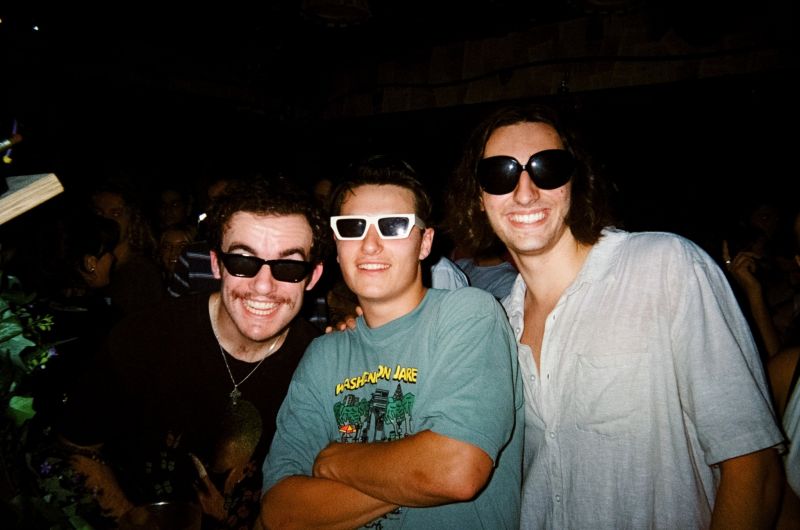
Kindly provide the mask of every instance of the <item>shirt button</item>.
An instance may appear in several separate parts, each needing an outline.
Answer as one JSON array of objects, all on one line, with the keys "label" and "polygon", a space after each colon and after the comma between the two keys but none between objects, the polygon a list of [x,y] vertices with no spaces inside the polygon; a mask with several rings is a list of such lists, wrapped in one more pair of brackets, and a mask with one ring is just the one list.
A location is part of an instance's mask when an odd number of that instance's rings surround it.
[{"label": "shirt button", "polygon": [[556,496],[555,494],[555,499],[557,503],[560,503],[561,500],[561,496],[557,494]]},{"label": "shirt button", "polygon": [[553,438],[557,437],[556,436],[556,433],[553,431],[550,432],[550,437]]},{"label": "shirt button", "polygon": [[531,381],[534,382],[536,381],[536,377],[535,375],[531,375],[530,378]]}]

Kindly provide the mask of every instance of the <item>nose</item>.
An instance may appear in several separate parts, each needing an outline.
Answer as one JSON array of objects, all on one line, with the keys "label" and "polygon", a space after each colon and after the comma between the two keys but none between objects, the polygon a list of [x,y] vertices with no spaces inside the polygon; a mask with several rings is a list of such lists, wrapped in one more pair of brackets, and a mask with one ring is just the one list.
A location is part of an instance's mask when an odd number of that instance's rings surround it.
[{"label": "nose", "polygon": [[373,225],[369,226],[365,237],[362,241],[362,252],[365,254],[377,254],[382,248],[382,241],[376,227]]},{"label": "nose", "polygon": [[527,170],[523,170],[519,178],[518,184],[514,191],[514,198],[517,203],[522,204],[529,204],[536,201],[538,198],[541,190],[534,184]]},{"label": "nose", "polygon": [[264,264],[258,272],[252,279],[255,290],[261,294],[268,294],[274,290],[276,281],[272,275],[270,267],[268,265]]}]

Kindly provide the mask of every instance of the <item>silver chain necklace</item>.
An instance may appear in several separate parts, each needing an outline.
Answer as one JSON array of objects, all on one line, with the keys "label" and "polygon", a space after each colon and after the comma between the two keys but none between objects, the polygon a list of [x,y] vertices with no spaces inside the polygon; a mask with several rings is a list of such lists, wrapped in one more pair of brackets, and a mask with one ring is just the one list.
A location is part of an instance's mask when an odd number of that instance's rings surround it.
[{"label": "silver chain necklace", "polygon": [[233,384],[233,388],[229,395],[232,405],[237,405],[238,401],[242,394],[238,387],[254,374],[260,366],[273,352],[281,338],[279,335],[273,342],[266,354],[246,376],[237,383],[234,378],[227,359],[227,356],[217,336],[218,343],[222,357],[231,380]]}]

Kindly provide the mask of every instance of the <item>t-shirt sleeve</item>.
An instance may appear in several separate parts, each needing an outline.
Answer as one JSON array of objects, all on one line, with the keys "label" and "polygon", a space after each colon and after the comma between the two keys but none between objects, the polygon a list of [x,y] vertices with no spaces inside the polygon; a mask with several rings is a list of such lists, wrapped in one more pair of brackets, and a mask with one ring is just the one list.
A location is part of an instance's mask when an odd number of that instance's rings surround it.
[{"label": "t-shirt sleeve", "polygon": [[664,291],[670,293],[670,309],[674,315],[671,328],[674,361],[683,410],[695,428],[709,465],[779,444],[782,440],[772,408],[762,364],[747,323],[725,277],[710,257],[698,249],[688,248],[670,258],[669,284]]},{"label": "t-shirt sleeve", "polygon": [[473,287],[448,293],[448,298],[440,307],[439,322],[432,356],[435,360],[429,377],[437,378],[433,383],[441,391],[437,400],[428,397],[426,409],[422,413],[417,431],[429,429],[439,434],[475,445],[483,450],[495,461],[511,437],[514,430],[516,413],[523,405],[516,351],[516,344],[502,306],[489,294]]},{"label": "t-shirt sleeve", "polygon": [[314,357],[311,345],[297,369],[277,416],[275,434],[268,454],[263,466],[264,483],[263,492],[265,493],[280,480],[288,476],[300,475],[311,476],[313,463],[321,450],[327,446],[330,437],[327,433],[327,424],[323,415],[327,407],[316,391],[323,385],[314,383],[309,358]]}]

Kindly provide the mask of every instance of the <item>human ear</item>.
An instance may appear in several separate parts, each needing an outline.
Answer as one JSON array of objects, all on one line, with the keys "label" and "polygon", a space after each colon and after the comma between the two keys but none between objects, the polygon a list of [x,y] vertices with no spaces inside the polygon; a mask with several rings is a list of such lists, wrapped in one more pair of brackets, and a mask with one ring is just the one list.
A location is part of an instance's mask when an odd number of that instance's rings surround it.
[{"label": "human ear", "polygon": [[215,279],[221,279],[221,269],[219,261],[219,256],[215,250],[210,250],[210,258],[212,273]]},{"label": "human ear", "polygon": [[432,244],[435,232],[433,228],[429,227],[424,230],[420,246],[419,259],[420,261],[425,259],[430,253],[432,248]]},{"label": "human ear", "polygon": [[313,289],[313,288],[319,280],[323,272],[323,263],[318,263],[315,267],[311,274],[311,277],[305,288],[306,291]]}]

